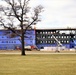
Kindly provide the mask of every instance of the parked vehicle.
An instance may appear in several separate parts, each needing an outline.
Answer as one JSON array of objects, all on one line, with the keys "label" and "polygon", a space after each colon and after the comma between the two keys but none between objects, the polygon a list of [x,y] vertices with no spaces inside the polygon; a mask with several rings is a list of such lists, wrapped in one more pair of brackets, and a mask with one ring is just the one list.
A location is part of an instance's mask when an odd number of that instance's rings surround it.
[{"label": "parked vehicle", "polygon": [[31,51],[31,46],[25,46],[25,48],[24,46],[25,50]]}]

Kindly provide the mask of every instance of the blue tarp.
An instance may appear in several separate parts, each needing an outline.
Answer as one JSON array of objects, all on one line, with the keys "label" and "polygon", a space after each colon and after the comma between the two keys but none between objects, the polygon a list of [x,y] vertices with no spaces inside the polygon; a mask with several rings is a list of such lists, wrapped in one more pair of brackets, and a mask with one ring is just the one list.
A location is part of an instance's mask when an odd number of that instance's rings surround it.
[{"label": "blue tarp", "polygon": [[72,40],[74,41],[70,41],[70,48],[74,48],[76,45],[76,40]]}]

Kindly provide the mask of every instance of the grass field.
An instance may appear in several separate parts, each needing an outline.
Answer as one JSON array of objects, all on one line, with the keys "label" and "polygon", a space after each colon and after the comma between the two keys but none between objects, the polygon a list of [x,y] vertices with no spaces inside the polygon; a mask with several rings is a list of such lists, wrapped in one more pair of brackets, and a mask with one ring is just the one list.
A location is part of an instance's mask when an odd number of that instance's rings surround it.
[{"label": "grass field", "polygon": [[27,54],[26,56],[22,56],[18,54],[0,54],[0,75],[76,75],[76,54]]}]

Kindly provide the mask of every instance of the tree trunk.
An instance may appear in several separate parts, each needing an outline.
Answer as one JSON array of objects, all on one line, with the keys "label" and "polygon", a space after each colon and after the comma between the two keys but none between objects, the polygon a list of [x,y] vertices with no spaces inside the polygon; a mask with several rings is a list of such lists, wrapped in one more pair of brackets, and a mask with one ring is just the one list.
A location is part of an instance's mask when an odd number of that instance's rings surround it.
[{"label": "tree trunk", "polygon": [[22,30],[21,42],[22,47],[21,51],[22,49],[22,55],[25,55],[25,51],[24,46],[25,45],[24,40],[24,33],[23,26],[21,30]]},{"label": "tree trunk", "polygon": [[24,34],[22,34],[22,55],[25,55],[24,43]]}]

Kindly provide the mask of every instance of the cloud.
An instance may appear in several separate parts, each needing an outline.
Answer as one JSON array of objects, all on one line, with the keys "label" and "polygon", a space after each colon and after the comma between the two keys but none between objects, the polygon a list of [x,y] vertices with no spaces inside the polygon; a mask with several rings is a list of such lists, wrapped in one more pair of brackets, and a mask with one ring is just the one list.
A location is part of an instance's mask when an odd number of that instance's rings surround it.
[{"label": "cloud", "polygon": [[44,10],[45,10],[43,14],[42,15],[43,19],[41,23],[38,24],[40,28],[41,26],[44,27],[44,26],[48,28],[48,27],[52,28],[53,27],[69,27],[67,26],[72,27],[76,27],[76,1],[74,0],[45,0],[42,2],[41,0],[42,5],[44,6]]},{"label": "cloud", "polygon": [[[60,28],[65,27],[63,28],[68,27],[76,27],[76,0],[30,0],[30,6],[34,7],[41,4],[44,8],[44,13],[43,11],[41,15],[43,16],[41,16],[42,20],[42,21],[38,23],[36,27],[39,28],[58,28],[56,27]],[[0,4],[2,4],[1,1]]]}]

